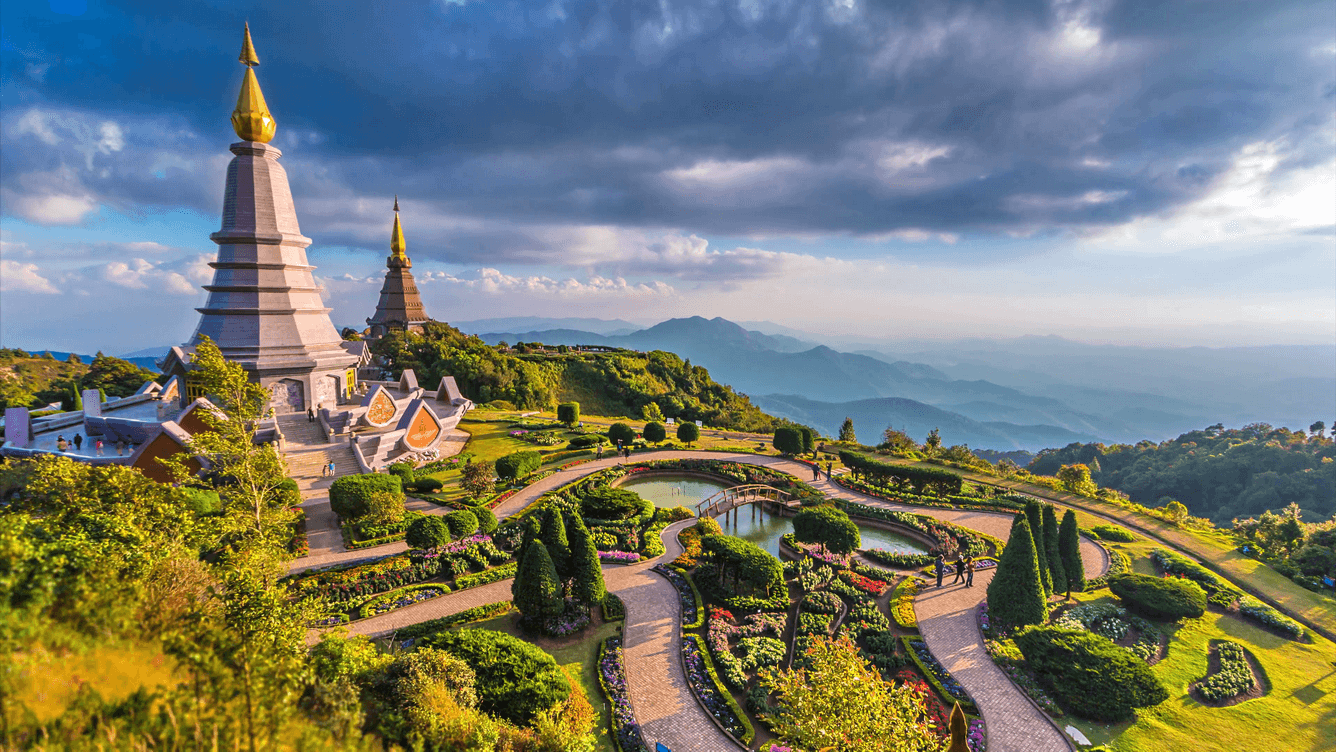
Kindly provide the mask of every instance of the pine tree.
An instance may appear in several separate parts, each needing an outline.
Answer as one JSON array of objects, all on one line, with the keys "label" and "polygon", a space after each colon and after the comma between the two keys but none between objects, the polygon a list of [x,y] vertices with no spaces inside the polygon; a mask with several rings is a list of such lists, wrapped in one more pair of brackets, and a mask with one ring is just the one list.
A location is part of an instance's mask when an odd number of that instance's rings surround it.
[{"label": "pine tree", "polygon": [[538,515],[529,516],[523,523],[524,527],[521,543],[514,553],[515,561],[522,561],[525,554],[532,543],[541,539],[541,534],[542,530],[541,521]]},{"label": "pine tree", "polygon": [[1075,513],[1069,509],[1065,514],[1060,527],[1059,538],[1059,547],[1066,578],[1066,593],[1069,598],[1072,591],[1082,592],[1085,588],[1085,576],[1080,551],[1079,531]]},{"label": "pine tree", "polygon": [[1051,578],[1051,572],[1047,562],[1046,547],[1044,543],[1042,515],[1042,503],[1033,499],[1026,503],[1025,513],[1032,536],[1032,540],[1038,559],[1041,583],[1046,596],[1053,592],[1053,584]]},{"label": "pine tree", "polygon": [[1040,577],[1038,560],[1027,516],[1017,515],[995,574],[987,589],[987,599],[991,619],[1007,628],[1043,623],[1047,617],[1047,604]]},{"label": "pine tree", "polygon": [[564,516],[555,506],[548,506],[543,515],[541,540],[545,545],[549,556],[563,582],[571,577],[571,550],[569,545]]},{"label": "pine tree", "polygon": [[838,433],[839,441],[841,442],[856,443],[857,440],[853,422],[850,417],[846,417],[842,423]]},{"label": "pine tree", "polygon": [[563,608],[562,588],[553,562],[541,540],[535,540],[526,551],[512,583],[512,596],[515,607],[520,611],[525,621],[532,625],[540,623],[545,619],[560,615]]},{"label": "pine tree", "polygon": [[1057,592],[1065,591],[1067,580],[1064,564],[1060,555],[1059,536],[1059,526],[1054,507],[1050,504],[1044,504],[1043,509],[1043,529],[1046,558],[1051,575],[1052,591]]},{"label": "pine tree", "polygon": [[599,555],[588,529],[578,515],[570,515],[566,522],[570,545],[573,574],[573,596],[582,603],[591,606],[601,603],[607,592],[602,573]]}]

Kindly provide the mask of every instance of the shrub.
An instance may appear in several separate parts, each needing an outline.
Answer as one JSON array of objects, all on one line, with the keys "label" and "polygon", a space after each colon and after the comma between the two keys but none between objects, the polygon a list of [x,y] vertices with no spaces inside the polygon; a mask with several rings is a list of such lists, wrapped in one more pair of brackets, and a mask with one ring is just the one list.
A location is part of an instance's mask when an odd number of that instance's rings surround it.
[{"label": "shrub", "polygon": [[805,594],[801,602],[801,610],[808,612],[822,614],[837,614],[842,606],[842,600],[833,593],[826,591],[818,591]]},{"label": "shrub", "polygon": [[784,659],[786,647],[782,641],[771,637],[759,636],[755,637],[746,637],[739,640],[738,647],[741,653],[740,663],[744,670],[754,672],[759,670],[778,667]]},{"label": "shrub", "polygon": [[218,492],[213,490],[189,487],[179,488],[179,493],[186,507],[190,509],[196,515],[212,514],[221,511],[221,502]]},{"label": "shrub", "polygon": [[795,516],[792,523],[795,537],[800,543],[819,544],[824,548],[839,554],[849,553],[860,546],[861,540],[858,528],[849,518],[845,512],[833,506],[823,505],[804,509]]},{"label": "shrub", "polygon": [[580,404],[577,402],[566,402],[558,405],[557,410],[557,420],[571,427],[575,427],[581,420]]},{"label": "shrub", "polygon": [[801,453],[803,449],[803,438],[797,427],[785,426],[775,428],[772,444],[776,450],[785,455],[792,456]]},{"label": "shrub", "polygon": [[450,535],[456,540],[473,534],[478,531],[478,519],[471,510],[457,510],[444,515],[444,521],[449,530]]},{"label": "shrub", "polygon": [[478,506],[469,510],[476,518],[478,525],[478,531],[485,534],[490,534],[496,530],[499,524],[496,515],[489,509],[482,506]]},{"label": "shrub", "polygon": [[561,583],[556,569],[546,547],[541,540],[535,540],[526,547],[512,586],[513,603],[529,624],[537,624],[548,618],[559,615],[563,607]]},{"label": "shrub", "polygon": [[678,440],[688,444],[692,444],[700,439],[700,428],[692,422],[683,422],[677,427],[676,436]]},{"label": "shrub", "polygon": [[796,628],[796,633],[800,635],[817,635],[824,636],[828,635],[832,620],[831,615],[805,612],[799,612]]},{"label": "shrub", "polygon": [[644,513],[646,504],[653,508],[653,504],[632,491],[608,487],[592,490],[580,499],[581,515],[587,519],[618,520],[624,519],[635,513]]},{"label": "shrub", "polygon": [[636,432],[629,424],[622,422],[611,424],[607,432],[607,437],[612,443],[624,446],[628,446],[634,442],[636,438]]},{"label": "shrub", "polygon": [[1072,510],[1067,510],[1063,518],[1059,531],[1059,555],[1062,559],[1063,569],[1066,580],[1063,584],[1062,588],[1069,597],[1072,591],[1083,592],[1086,586],[1084,567],[1080,554],[1080,546],[1079,531],[1075,514]]},{"label": "shrub", "polygon": [[275,490],[279,500],[282,504],[288,507],[293,507],[300,506],[303,500],[300,489],[296,481],[291,478],[286,478],[278,484]]},{"label": "shrub", "polygon": [[406,536],[406,541],[410,547],[420,549],[430,549],[442,546],[450,542],[452,538],[446,520],[438,515],[429,515],[415,520],[409,525]]},{"label": "shrub", "polygon": [[440,490],[444,485],[442,481],[434,478],[421,478],[415,480],[412,486],[412,489],[419,492],[432,493]]},{"label": "shrub", "polygon": [[570,440],[569,447],[575,449],[589,448],[606,443],[605,437],[597,434],[587,434]]},{"label": "shrub", "polygon": [[514,562],[497,567],[474,574],[466,574],[455,578],[455,590],[462,590],[499,581],[516,576],[518,565]]},{"label": "shrub", "polygon": [[390,494],[397,497],[401,503],[403,497],[401,480],[396,476],[384,474],[364,474],[344,476],[335,480],[330,488],[330,507],[342,521],[354,521],[368,515],[373,497],[379,494]]},{"label": "shrub", "polygon": [[987,589],[987,600],[993,619],[1009,628],[1043,623],[1047,617],[1047,604],[1040,576],[1038,560],[1026,515],[1020,514],[1015,518],[1009,539],[1000,559],[996,574]]},{"label": "shrub", "polygon": [[1084,718],[1105,722],[1121,721],[1132,717],[1134,708],[1154,706],[1168,699],[1168,692],[1146,663],[1106,638],[1083,631],[1049,627],[1031,627],[1019,632],[1014,639],[1030,666],[1041,678],[1060,703],[1071,712]]},{"label": "shrub", "polygon": [[495,461],[495,471],[502,480],[513,482],[537,470],[541,464],[541,455],[535,450],[523,450],[501,457]]},{"label": "shrub", "polygon": [[1175,620],[1186,617],[1196,618],[1204,614],[1207,602],[1206,594],[1197,583],[1178,578],[1162,578],[1131,573],[1109,578],[1109,589],[1120,598],[1130,610],[1151,618],[1170,620]]},{"label": "shrub", "polygon": [[1303,634],[1303,627],[1297,622],[1285,616],[1273,608],[1250,596],[1244,596],[1239,600],[1241,614],[1268,627],[1283,633],[1293,639],[1299,639]]},{"label": "shrub", "polygon": [[1100,539],[1116,542],[1133,542],[1137,540],[1137,536],[1124,528],[1115,525],[1107,524],[1103,524],[1094,526],[1091,531]]},{"label": "shrub", "polygon": [[413,486],[415,480],[414,465],[406,462],[400,462],[389,465],[386,469],[387,473],[399,478],[403,487],[409,487]]},{"label": "shrub", "polygon": [[1196,687],[1202,697],[1210,701],[1219,701],[1229,699],[1252,690],[1255,686],[1255,679],[1246,658],[1245,651],[1239,644],[1228,641],[1222,641],[1215,646],[1219,660],[1219,670],[1203,679]]},{"label": "shrub", "polygon": [[621,599],[616,595],[612,593],[607,593],[604,597],[602,603],[602,614],[604,621],[612,621],[624,619],[626,614],[624,605]]},{"label": "shrub", "polygon": [[643,433],[645,440],[652,443],[656,443],[664,441],[667,436],[666,428],[662,423],[656,422],[649,422],[644,426]]},{"label": "shrub", "polygon": [[572,691],[569,683],[553,658],[536,646],[502,632],[476,629],[462,629],[435,635],[423,641],[426,645],[447,651],[466,662],[477,675],[476,685],[480,710],[520,725],[529,725],[537,714],[566,699]]},{"label": "shrub", "polygon": [[669,508],[658,508],[656,509],[654,518],[656,522],[666,522],[670,523],[693,518],[697,515],[694,512],[683,506],[678,506]]},{"label": "shrub", "polygon": [[914,607],[914,601],[918,593],[920,582],[917,578],[907,576],[896,588],[893,592],[889,606],[892,616],[900,627],[908,629],[917,629],[917,622]]}]

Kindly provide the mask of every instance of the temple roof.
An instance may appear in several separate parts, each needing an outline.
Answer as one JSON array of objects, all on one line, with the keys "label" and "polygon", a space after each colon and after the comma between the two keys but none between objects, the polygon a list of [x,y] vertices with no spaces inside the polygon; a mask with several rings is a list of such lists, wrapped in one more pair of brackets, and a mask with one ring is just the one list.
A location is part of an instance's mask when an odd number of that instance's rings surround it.
[{"label": "temple roof", "polygon": [[399,207],[396,195],[394,206],[394,219],[391,234],[391,253],[387,259],[387,271],[375,313],[367,321],[368,325],[392,328],[405,328],[411,325],[420,325],[431,320],[426,313],[410,269],[412,264],[406,253],[406,244],[399,216]]}]

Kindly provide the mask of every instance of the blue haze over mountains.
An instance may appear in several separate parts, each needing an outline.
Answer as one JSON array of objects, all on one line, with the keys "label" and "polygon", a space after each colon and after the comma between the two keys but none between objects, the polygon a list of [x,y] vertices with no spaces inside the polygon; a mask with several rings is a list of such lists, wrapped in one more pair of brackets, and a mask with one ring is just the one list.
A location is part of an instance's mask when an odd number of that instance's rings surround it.
[{"label": "blue haze over mountains", "polygon": [[[529,318],[451,322],[489,342],[537,341],[549,344],[584,344],[671,351],[709,370],[713,378],[749,395],[762,410],[835,434],[845,415],[852,417],[862,442],[874,443],[889,424],[920,440],[937,427],[946,443],[996,450],[1036,450],[1081,441],[1130,442],[1165,439],[1219,422],[1231,427],[1257,421],[1303,429],[1315,420],[1336,421],[1336,346],[1302,346],[1157,348],[1085,344],[1054,337],[1021,337],[1009,340],[913,341],[829,340],[843,351],[815,341],[823,338],[765,322],[747,322],[750,329],[721,318],[675,318],[635,332],[628,321]],[[528,324],[499,330],[501,321]]]}]

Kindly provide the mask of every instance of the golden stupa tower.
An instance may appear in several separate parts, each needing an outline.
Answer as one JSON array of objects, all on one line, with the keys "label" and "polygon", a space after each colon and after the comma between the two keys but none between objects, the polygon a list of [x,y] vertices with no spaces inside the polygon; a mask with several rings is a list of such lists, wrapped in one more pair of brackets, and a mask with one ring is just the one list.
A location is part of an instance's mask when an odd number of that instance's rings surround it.
[{"label": "golden stupa tower", "polygon": [[392,330],[420,331],[430,319],[426,314],[411,271],[412,263],[406,253],[406,245],[399,216],[399,207],[396,195],[394,205],[394,217],[391,235],[391,252],[387,260],[387,271],[374,316],[366,320],[369,327],[368,335],[372,338],[378,338]]}]

